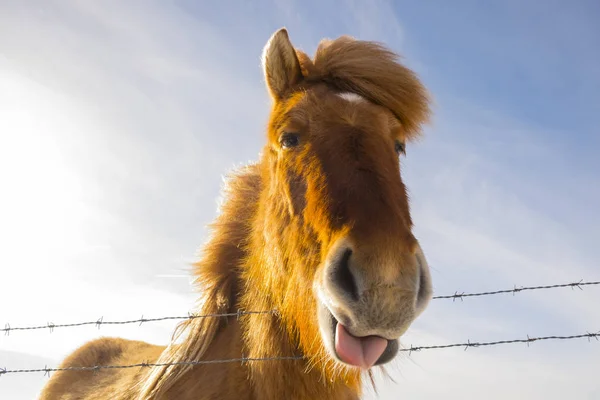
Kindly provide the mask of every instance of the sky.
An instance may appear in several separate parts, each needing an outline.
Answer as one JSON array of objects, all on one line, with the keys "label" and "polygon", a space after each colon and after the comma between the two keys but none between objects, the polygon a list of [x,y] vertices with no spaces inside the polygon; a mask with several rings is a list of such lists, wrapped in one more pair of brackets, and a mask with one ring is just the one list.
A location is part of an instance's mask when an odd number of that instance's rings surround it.
[{"label": "sky", "polygon": [[[409,145],[402,163],[403,178],[409,190],[415,230],[431,266],[435,295],[600,279],[600,211],[600,167],[598,126],[600,122],[600,4],[594,0],[530,2],[508,0],[488,2],[466,1],[301,1],[210,2],[206,1],[0,1],[0,271],[0,325],[21,326],[187,314],[196,298],[187,271],[207,237],[206,226],[216,215],[223,178],[231,169],[257,159],[261,148],[270,105],[260,66],[261,51],[272,32],[285,25],[294,44],[312,55],[320,39],[348,34],[360,39],[380,41],[402,55],[404,63],[416,71],[435,98],[434,119],[419,142]],[[368,389],[364,399],[418,399],[600,398],[600,386],[595,369],[600,355],[600,343],[583,339],[479,348],[432,350],[400,355],[388,369],[394,381],[377,376],[378,396]],[[405,347],[471,341],[489,341],[551,335],[569,335],[600,331],[600,288],[589,286],[583,290],[561,289],[465,299],[461,301],[434,300],[401,341]],[[0,338],[0,366],[8,369],[52,367],[89,339],[112,335],[166,345],[176,321],[154,323],[14,332]],[[0,376],[0,399],[33,399],[48,379],[42,372]]]}]

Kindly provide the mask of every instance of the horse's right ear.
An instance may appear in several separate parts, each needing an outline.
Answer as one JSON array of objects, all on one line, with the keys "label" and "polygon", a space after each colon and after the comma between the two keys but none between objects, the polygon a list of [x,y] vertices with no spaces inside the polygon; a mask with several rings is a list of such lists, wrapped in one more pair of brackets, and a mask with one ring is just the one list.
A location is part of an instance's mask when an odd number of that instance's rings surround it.
[{"label": "horse's right ear", "polygon": [[264,48],[262,58],[262,64],[267,86],[272,97],[276,100],[281,100],[290,88],[302,80],[302,74],[300,64],[294,48],[289,39],[286,28],[281,28],[272,35]]}]

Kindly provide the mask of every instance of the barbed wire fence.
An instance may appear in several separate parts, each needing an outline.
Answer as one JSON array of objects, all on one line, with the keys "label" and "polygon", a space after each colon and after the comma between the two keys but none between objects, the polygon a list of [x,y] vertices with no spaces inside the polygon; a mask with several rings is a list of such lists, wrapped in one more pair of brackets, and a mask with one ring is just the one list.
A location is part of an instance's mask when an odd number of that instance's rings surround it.
[{"label": "barbed wire fence", "polygon": [[[144,368],[170,366],[196,365],[217,364],[237,362],[243,363],[265,361],[300,360],[307,358],[304,356],[283,356],[281,357],[247,358],[246,357],[226,359],[175,362],[169,363],[154,363],[146,362],[134,364],[122,365],[99,365],[83,367],[48,368],[48,367],[36,369],[19,369],[11,370],[0,368],[0,376],[6,374],[43,372],[48,376],[51,372],[64,371],[98,371],[104,369],[115,369]],[[518,339],[489,342],[477,342],[457,343],[441,345],[412,347],[400,349],[399,352],[416,352],[424,350],[449,348],[456,347],[463,347],[466,349],[472,347],[492,346],[517,343],[529,343],[537,341],[554,340],[569,340],[583,338],[594,339],[599,340],[600,335],[600,331],[593,333],[587,333],[578,335],[564,336],[527,337],[526,339]]]},{"label": "barbed wire fence", "polygon": [[525,291],[544,290],[548,289],[565,288],[569,287],[573,289],[576,288],[583,290],[583,286],[599,285],[600,281],[587,281],[579,280],[581,281],[562,284],[522,287],[515,287],[512,289],[474,293],[461,293],[455,292],[455,294],[451,295],[433,296],[433,299],[451,299],[455,300],[458,299],[462,300],[467,297],[477,297],[494,295],[512,293],[513,295],[520,292]]},{"label": "barbed wire fence", "polygon": [[[140,326],[144,323],[172,320],[189,320],[203,318],[214,318],[233,317],[240,318],[247,315],[278,315],[278,310],[249,311],[240,310],[236,312],[198,315],[189,312],[187,316],[169,316],[153,318],[144,318],[116,321],[104,321],[102,317],[94,321],[77,322],[73,323],[56,324],[49,322],[45,325],[11,327],[8,323],[0,331],[7,335],[14,331],[26,331],[48,329],[51,334],[55,328],[69,328],[90,325],[95,325],[98,329],[103,325],[114,325],[139,324]],[[306,358],[305,356],[283,356],[279,357],[251,358],[244,357],[212,360],[186,361],[170,363],[153,363],[147,362],[124,365],[99,365],[79,367],[48,368],[48,367],[33,369],[14,369],[0,368],[0,377],[7,374],[44,372],[44,375],[48,375],[52,372],[63,371],[91,371],[96,372],[103,369],[115,369],[144,368],[185,365],[219,364],[237,362],[244,363],[289,360],[300,360]],[[482,342],[472,342],[443,344],[439,345],[413,346],[401,348],[399,352],[406,352],[410,355],[414,352],[462,347],[466,350],[473,347],[482,347],[524,343],[528,345],[533,342],[555,340],[570,340],[587,338],[589,342],[593,339],[600,340],[600,331],[563,336],[550,336],[530,337],[528,334],[526,338]],[[562,284],[517,287],[493,291],[468,293],[462,292],[456,292],[451,295],[445,295],[433,296],[433,300],[449,299],[463,301],[464,298],[490,296],[512,293],[514,295],[523,291],[545,290],[562,288],[581,289],[586,286],[600,285],[600,281],[581,281]]]},{"label": "barbed wire fence", "polygon": [[[229,313],[207,314],[201,315],[189,313],[185,316],[168,316],[152,318],[146,318],[142,315],[140,318],[120,321],[104,321],[103,317],[93,320],[81,322],[58,324],[48,322],[44,325],[12,327],[7,322],[4,328],[0,328],[0,331],[7,335],[14,331],[23,331],[48,329],[51,333],[56,328],[66,328],[93,325],[99,328],[103,325],[116,325],[137,324],[142,325],[143,323],[164,321],[171,320],[187,320],[218,317],[239,317],[252,314],[278,314],[278,310],[251,311],[239,310],[236,312]],[[578,289],[583,290],[584,286],[600,285],[600,281],[581,281],[562,284],[539,286],[517,287],[495,291],[468,293],[463,292],[447,295],[433,296],[432,300],[451,299],[454,301],[459,300],[463,301],[464,298],[489,296],[512,293],[513,295],[523,291],[545,290],[549,289],[566,288]]]}]

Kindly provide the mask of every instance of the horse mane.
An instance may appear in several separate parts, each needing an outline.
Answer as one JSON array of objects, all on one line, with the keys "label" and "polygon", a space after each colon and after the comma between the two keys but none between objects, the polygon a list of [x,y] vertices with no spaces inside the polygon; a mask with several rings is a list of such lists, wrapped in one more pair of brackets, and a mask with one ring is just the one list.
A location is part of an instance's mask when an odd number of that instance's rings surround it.
[{"label": "horse mane", "polygon": [[322,40],[319,44],[313,60],[308,57],[306,53],[296,49],[297,54],[305,80],[309,82],[324,82],[338,90],[355,93],[369,100],[390,110],[401,123],[408,138],[413,138],[419,135],[422,124],[428,122],[430,117],[430,97],[426,89],[417,77],[415,73],[398,62],[399,56],[378,42],[357,40],[349,36],[342,36],[334,40]]},{"label": "horse mane", "polygon": [[[213,234],[203,248],[202,255],[199,261],[193,264],[194,286],[202,294],[195,307],[195,315],[208,315],[232,313],[236,305],[239,286],[239,267],[247,253],[246,248],[251,226],[252,215],[254,215],[260,192],[260,176],[255,165],[250,165],[231,175],[225,185],[223,191],[224,200],[219,215],[210,226]],[[227,321],[222,317],[213,317],[209,316],[185,320],[177,325],[171,341],[156,363],[171,363],[200,360],[221,328]],[[180,378],[193,366],[190,365],[156,367],[139,382],[141,389],[138,399],[159,399]],[[180,345],[175,342],[183,336]]]}]

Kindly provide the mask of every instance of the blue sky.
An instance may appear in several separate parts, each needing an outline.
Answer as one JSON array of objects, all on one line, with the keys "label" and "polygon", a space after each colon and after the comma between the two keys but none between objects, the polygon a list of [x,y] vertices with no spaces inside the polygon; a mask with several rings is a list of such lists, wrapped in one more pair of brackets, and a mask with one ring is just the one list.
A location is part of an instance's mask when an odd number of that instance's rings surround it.
[{"label": "blue sky", "polygon": [[[0,324],[25,325],[97,319],[116,319],[185,314],[195,300],[186,276],[187,265],[206,238],[205,225],[215,217],[222,177],[230,169],[257,158],[270,105],[260,69],[261,49],[275,29],[286,25],[294,44],[312,54],[321,38],[349,34],[362,39],[382,41],[398,53],[418,73],[435,97],[435,119],[420,142],[409,146],[401,167],[410,192],[415,231],[431,264],[436,294],[599,279],[600,197],[599,119],[600,95],[600,6],[596,1],[547,2],[497,1],[359,2],[273,1],[237,2],[156,1],[104,2],[35,1],[23,2],[0,0],[0,178],[4,191],[0,198],[1,294],[11,301],[0,308]],[[585,340],[484,348],[429,351],[398,358],[391,371],[397,384],[380,380],[380,398],[544,398],[598,398],[600,387],[593,369],[600,354],[600,346]],[[600,329],[600,290],[590,287],[581,292],[565,289],[466,300],[462,302],[435,300],[402,340],[406,346],[582,333]],[[16,332],[0,338],[0,368],[53,366],[74,348],[92,338],[108,334],[166,344],[175,323],[68,329],[45,332]],[[0,377],[0,398],[30,399],[48,379],[41,374]]]}]

